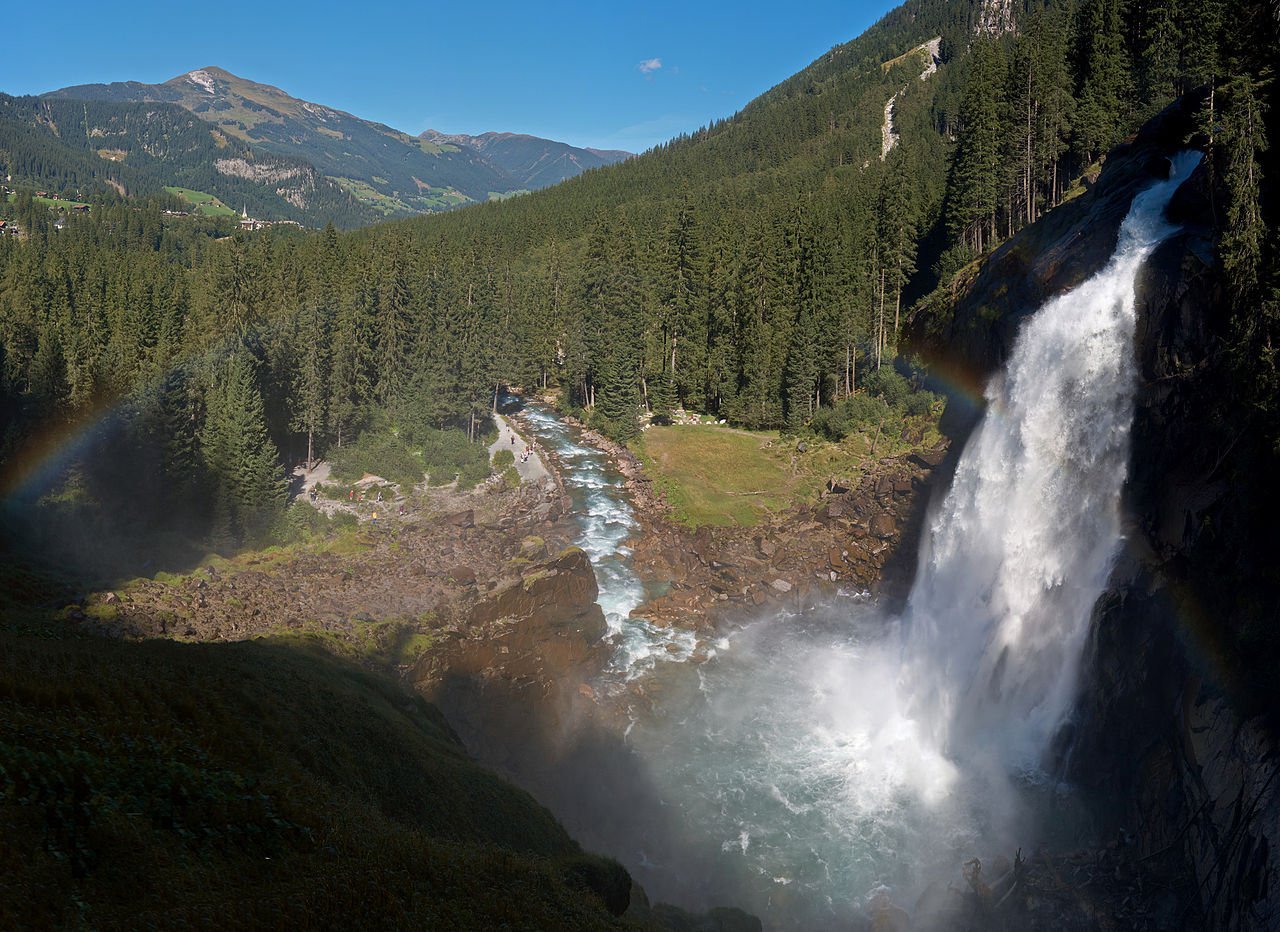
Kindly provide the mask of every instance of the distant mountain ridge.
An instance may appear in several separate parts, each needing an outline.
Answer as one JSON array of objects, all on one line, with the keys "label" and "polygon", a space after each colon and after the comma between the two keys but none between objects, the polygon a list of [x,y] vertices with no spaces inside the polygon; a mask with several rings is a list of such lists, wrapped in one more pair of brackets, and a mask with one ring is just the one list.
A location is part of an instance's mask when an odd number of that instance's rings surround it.
[{"label": "distant mountain ridge", "polygon": [[113,103],[171,103],[186,109],[221,132],[266,153],[306,160],[359,202],[388,217],[435,211],[545,186],[626,157],[629,153],[587,150],[536,137],[497,133],[477,137],[424,134],[421,138],[328,106],[295,98],[279,88],[243,78],[213,65],[181,74],[158,85],[133,81],[73,86],[49,92],[43,99],[94,101]]},{"label": "distant mountain ridge", "polygon": [[478,135],[446,134],[430,129],[420,134],[419,138],[440,145],[452,145],[478,152],[493,164],[521,182],[523,187],[531,190],[545,187],[576,176],[586,170],[605,166],[630,158],[633,154],[625,151],[583,148],[530,135],[504,132],[488,132]]},{"label": "distant mountain ridge", "polygon": [[207,194],[268,220],[292,220],[315,227],[330,221],[345,228],[375,222],[382,214],[357,201],[305,159],[269,153],[209,125],[184,108],[170,102],[111,102],[10,96],[0,93],[0,173],[11,176],[16,183],[78,197],[112,189],[123,196],[154,195],[174,186]]}]

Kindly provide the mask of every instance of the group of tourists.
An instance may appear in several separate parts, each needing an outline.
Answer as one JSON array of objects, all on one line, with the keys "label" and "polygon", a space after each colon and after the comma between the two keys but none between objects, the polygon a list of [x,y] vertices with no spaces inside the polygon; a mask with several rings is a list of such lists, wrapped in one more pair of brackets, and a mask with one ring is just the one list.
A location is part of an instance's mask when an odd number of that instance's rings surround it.
[{"label": "group of tourists", "polygon": [[[525,444],[519,455],[519,459],[521,463],[526,463],[533,454],[535,450],[531,444]],[[516,434],[512,431],[510,438],[510,443],[514,448],[517,438]]]}]

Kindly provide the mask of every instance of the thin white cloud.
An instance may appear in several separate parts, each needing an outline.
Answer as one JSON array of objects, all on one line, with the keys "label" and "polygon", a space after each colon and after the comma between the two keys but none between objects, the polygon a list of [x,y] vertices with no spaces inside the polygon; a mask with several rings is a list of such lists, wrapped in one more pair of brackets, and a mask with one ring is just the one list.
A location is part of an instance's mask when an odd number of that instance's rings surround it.
[{"label": "thin white cloud", "polygon": [[637,65],[637,69],[643,74],[647,76],[661,69],[663,65],[661,58],[655,57],[650,59],[644,60]]}]

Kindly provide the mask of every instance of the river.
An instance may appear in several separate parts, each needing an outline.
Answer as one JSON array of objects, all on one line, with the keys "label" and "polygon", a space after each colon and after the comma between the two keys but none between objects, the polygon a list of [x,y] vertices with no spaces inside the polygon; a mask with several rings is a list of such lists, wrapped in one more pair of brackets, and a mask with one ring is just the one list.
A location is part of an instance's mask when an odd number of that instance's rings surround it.
[{"label": "river", "polygon": [[1133,403],[1134,284],[1142,261],[1173,229],[1163,220],[1163,207],[1198,159],[1179,155],[1171,180],[1154,184],[1134,200],[1110,264],[1079,288],[1047,303],[1024,326],[1007,367],[987,388],[988,414],[971,435],[946,498],[936,504],[907,608],[896,618],[864,598],[839,598],[802,615],[770,613],[748,618],[700,646],[689,633],[659,629],[631,616],[645,589],[630,567],[627,542],[638,526],[620,478],[607,459],[544,409],[526,408],[524,419],[562,464],[581,544],[593,560],[616,651],[609,678],[641,689],[648,700],[624,736],[647,774],[677,838],[655,853],[644,837],[618,840],[613,853],[654,896],[695,907],[731,902],[761,916],[769,929],[847,928],[882,890],[909,909],[928,882],[955,878],[966,857],[1004,855],[1046,840],[1046,825],[1071,841],[1065,790],[1040,768],[1045,751],[1069,710],[1089,618],[1121,544],[1120,496],[1126,474]]}]

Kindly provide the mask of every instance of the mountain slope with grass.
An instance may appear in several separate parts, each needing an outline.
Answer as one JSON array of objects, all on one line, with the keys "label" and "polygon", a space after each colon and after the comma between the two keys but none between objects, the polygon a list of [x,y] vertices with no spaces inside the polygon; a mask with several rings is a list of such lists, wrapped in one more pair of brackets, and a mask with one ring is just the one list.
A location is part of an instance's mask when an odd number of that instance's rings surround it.
[{"label": "mountain slope with grass", "polygon": [[71,86],[45,94],[45,99],[124,103],[159,102],[175,104],[216,127],[216,131],[265,153],[307,161],[362,204],[385,217],[435,211],[496,196],[554,184],[581,171],[617,160],[612,153],[599,154],[548,140],[510,134],[487,134],[481,137],[453,136],[425,133],[420,138],[327,106],[295,98],[278,88],[243,78],[212,65],[183,74],[157,85],[129,82]]},{"label": "mountain slope with grass", "polygon": [[0,96],[0,168],[15,184],[78,197],[159,195],[167,188],[181,188],[210,195],[255,217],[273,220],[293,220],[309,226],[321,226],[330,221],[343,228],[374,221],[380,215],[357,200],[303,159],[258,150],[231,134],[210,126],[174,103],[103,102]]},{"label": "mountain slope with grass", "polygon": [[36,622],[45,637],[0,634],[0,924],[8,928],[151,928],[201,925],[279,927],[284,925],[365,927],[598,929],[616,927],[629,901],[630,878],[617,863],[583,853],[549,813],[524,793],[471,762],[437,710],[382,678],[298,644],[258,642],[216,646],[64,639]]}]

